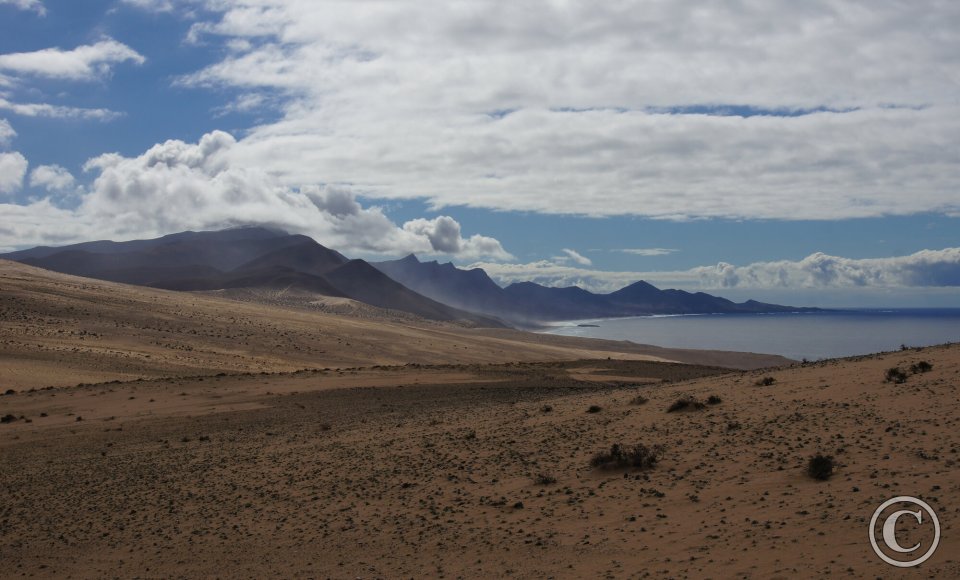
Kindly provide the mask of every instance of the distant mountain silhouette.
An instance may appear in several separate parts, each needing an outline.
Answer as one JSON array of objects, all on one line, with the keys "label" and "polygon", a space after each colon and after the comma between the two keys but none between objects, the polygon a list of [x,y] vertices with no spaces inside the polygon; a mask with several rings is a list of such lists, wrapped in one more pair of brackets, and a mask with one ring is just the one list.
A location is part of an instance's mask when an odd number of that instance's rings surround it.
[{"label": "distant mountain silhouette", "polygon": [[411,253],[403,259],[392,261],[376,262],[372,265],[392,278],[411,289],[430,298],[455,307],[478,312],[508,312],[512,309],[510,300],[501,287],[494,282],[482,269],[462,270],[449,263],[440,264],[436,261],[421,262]]},{"label": "distant mountain silhouette", "polygon": [[1,257],[59,272],[117,282],[184,291],[243,288],[298,289],[329,296],[350,298],[383,308],[405,311],[430,319],[447,321],[462,320],[485,326],[504,327],[501,321],[448,306],[421,295],[388,277],[362,260],[351,260],[307,237],[256,227],[247,227],[213,232],[184,232],[150,240],[137,240],[125,242],[95,241],[57,248],[41,247],[6,254]]},{"label": "distant mountain silhouette", "polygon": [[381,262],[372,264],[404,285],[432,299],[467,310],[499,317],[519,324],[549,321],[660,314],[741,313],[760,313],[816,310],[763,303],[751,300],[739,303],[700,292],[692,293],[681,290],[661,290],[644,281],[639,281],[609,294],[596,294],[577,287],[548,287],[532,282],[518,282],[502,288],[493,282],[482,269],[462,270],[448,263],[422,262],[412,255],[399,260]]},{"label": "distant mountain silhouette", "polygon": [[41,247],[0,255],[5,258],[64,273],[124,283],[187,291],[245,288],[298,289],[328,296],[351,298],[381,308],[404,311],[438,321],[464,320],[483,326],[503,326],[501,319],[520,325],[549,321],[660,314],[739,313],[760,313],[814,310],[749,301],[739,303],[700,292],[692,293],[681,290],[661,290],[642,280],[608,294],[595,294],[578,287],[552,288],[531,282],[520,282],[501,288],[481,269],[462,270],[449,263],[422,262],[412,254],[402,259],[371,264],[363,260],[352,260],[308,237],[260,227],[245,227],[211,232],[184,232],[149,240],[88,242],[62,247]]}]

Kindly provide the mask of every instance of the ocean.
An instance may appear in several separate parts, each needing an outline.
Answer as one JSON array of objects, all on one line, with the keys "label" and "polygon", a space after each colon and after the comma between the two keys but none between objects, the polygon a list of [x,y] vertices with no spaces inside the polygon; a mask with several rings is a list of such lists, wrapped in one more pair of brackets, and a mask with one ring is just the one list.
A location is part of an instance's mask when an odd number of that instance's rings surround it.
[{"label": "ocean", "polygon": [[623,340],[666,347],[743,351],[781,355],[798,360],[815,360],[897,350],[902,346],[926,346],[948,342],[960,342],[960,309],[859,309],[783,314],[737,314],[669,315],[559,322],[543,332],[561,335]]}]

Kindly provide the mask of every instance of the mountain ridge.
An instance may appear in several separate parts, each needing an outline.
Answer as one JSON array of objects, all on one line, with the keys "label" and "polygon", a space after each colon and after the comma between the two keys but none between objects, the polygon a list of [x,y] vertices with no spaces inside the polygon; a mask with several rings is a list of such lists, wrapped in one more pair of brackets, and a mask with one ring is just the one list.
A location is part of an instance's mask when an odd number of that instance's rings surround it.
[{"label": "mountain ridge", "polygon": [[518,326],[535,326],[545,322],[584,319],[669,314],[801,312],[818,310],[750,301],[738,303],[708,293],[658,288],[643,279],[604,295],[575,286],[551,288],[531,281],[517,282],[501,288],[482,268],[462,269],[449,262],[422,261],[413,253],[397,260],[374,262],[349,258],[307,236],[254,226],[207,232],[185,231],[153,239],[119,242],[101,240],[58,247],[42,246],[0,255],[4,258],[62,273],[124,283],[183,291],[201,291],[244,288],[299,289],[326,296],[350,298],[381,308],[404,311],[435,321],[464,321],[481,326],[502,327],[505,321]]}]

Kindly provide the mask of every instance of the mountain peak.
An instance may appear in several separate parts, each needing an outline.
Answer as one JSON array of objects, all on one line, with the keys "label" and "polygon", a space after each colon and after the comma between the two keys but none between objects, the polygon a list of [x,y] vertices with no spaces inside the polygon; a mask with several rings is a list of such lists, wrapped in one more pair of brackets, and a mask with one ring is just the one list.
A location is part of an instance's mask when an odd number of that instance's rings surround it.
[{"label": "mountain peak", "polygon": [[398,261],[405,264],[417,264],[421,263],[417,257],[414,253],[411,253]]}]

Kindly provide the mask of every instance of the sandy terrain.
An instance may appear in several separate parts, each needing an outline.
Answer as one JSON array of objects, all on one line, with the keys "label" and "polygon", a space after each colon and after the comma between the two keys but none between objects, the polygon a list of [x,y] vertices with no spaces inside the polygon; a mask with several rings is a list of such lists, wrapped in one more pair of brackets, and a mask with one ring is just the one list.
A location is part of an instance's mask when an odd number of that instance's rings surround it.
[{"label": "sandy terrain", "polygon": [[[75,578],[100,577],[190,578],[609,577],[742,578],[843,577],[960,577],[957,518],[960,513],[960,344],[851,359],[746,371],[638,359],[665,358],[757,364],[763,357],[684,351],[437,325],[406,325],[205,296],[154,291],[45,273],[0,263],[0,394],[0,443],[0,577]],[[940,548],[922,567],[903,572],[880,561],[868,543],[868,521],[878,505],[896,495],[918,496],[935,508],[943,528]],[[658,463],[646,469],[593,467],[590,459],[613,444],[663,446]],[[806,475],[807,460],[820,451],[837,460],[834,477],[820,482]],[[705,403],[713,395],[715,403],[675,413],[667,409],[688,396]],[[884,379],[895,365],[906,372],[902,385]],[[904,546],[924,529],[901,531]],[[927,373],[909,370],[923,361],[933,366]]]},{"label": "sandy terrain", "polygon": [[785,359],[763,355],[720,353],[663,349],[621,342],[566,339],[559,341],[530,333],[506,330],[496,332],[422,321],[401,323],[391,316],[384,319],[373,316],[379,309],[346,307],[360,312],[362,316],[337,315],[323,310],[286,307],[279,302],[267,304],[251,301],[257,296],[246,292],[244,301],[226,299],[211,293],[181,293],[105,282],[55,273],[0,259],[0,390],[37,388],[106,381],[233,372],[288,371],[306,368],[349,367],[361,365],[421,363],[426,364],[563,360],[606,357],[677,361],[745,368],[782,363]]},{"label": "sandy terrain", "polygon": [[[958,470],[960,347],[952,346],[753,372],[631,361],[387,368],[145,381],[27,392],[0,397],[0,412],[19,418],[0,427],[4,464],[0,543],[5,576],[62,577],[528,577],[731,577],[776,578],[828,575],[859,578],[894,577],[899,572],[878,560],[867,541],[867,521],[880,502],[899,494],[920,496],[936,509],[944,528],[940,548],[913,576],[948,578],[960,575],[956,518],[960,510],[960,474]],[[660,463],[647,471],[591,468],[591,457],[614,442],[665,446]],[[804,474],[807,459],[818,450],[835,456],[840,466],[830,481],[815,481]],[[700,410],[666,413],[672,402],[689,395],[705,401],[712,394],[723,400]],[[903,385],[884,381],[885,370],[930,362],[930,372],[910,375]],[[764,375],[775,379],[770,386],[756,384]],[[638,394],[648,399],[644,405],[630,403]]]}]

